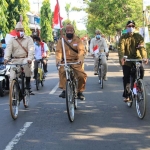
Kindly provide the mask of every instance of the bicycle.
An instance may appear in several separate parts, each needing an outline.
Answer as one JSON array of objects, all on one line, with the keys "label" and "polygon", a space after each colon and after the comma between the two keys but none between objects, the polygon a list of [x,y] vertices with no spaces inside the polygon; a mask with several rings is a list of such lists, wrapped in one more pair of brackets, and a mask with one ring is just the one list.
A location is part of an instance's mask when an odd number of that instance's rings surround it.
[{"label": "bicycle", "polygon": [[[9,96],[9,100],[10,112],[13,119],[16,120],[18,116],[19,110],[19,106],[21,101],[23,100],[23,104],[25,108],[28,108],[29,106],[30,96],[31,92],[30,89],[27,89],[24,84],[25,82],[25,75],[23,66],[27,64],[27,63],[25,64],[8,64],[14,66],[13,68],[12,66],[12,70],[15,71],[16,76],[12,81],[10,87]],[[19,78],[21,78],[21,82],[20,83]]]},{"label": "bicycle", "polygon": [[44,73],[42,66],[42,60],[40,59],[41,60],[36,60],[38,64],[38,70],[35,81],[36,81],[36,89],[39,90],[39,89],[40,83],[43,88],[44,84],[45,79],[44,81],[45,78]]},{"label": "bicycle", "polygon": [[77,109],[77,100],[78,96],[77,98],[78,81],[75,76],[73,69],[71,66],[71,65],[75,65],[80,64],[80,62],[76,62],[74,63],[67,63],[66,65],[64,64],[58,64],[58,66],[64,66],[64,68],[66,72],[66,94],[65,92],[66,96],[66,104],[68,117],[70,122],[73,122],[74,120],[75,113],[74,110]]},{"label": "bicycle", "polygon": [[140,78],[140,67],[142,63],[143,60],[139,59],[126,59],[125,57],[125,61],[135,62],[135,65],[132,65],[132,66],[131,70],[133,71],[133,75],[130,76],[130,85],[131,83],[130,87],[128,87],[127,91],[128,91],[127,93],[129,97],[130,102],[127,102],[127,106],[130,107],[131,107],[134,100],[135,100],[135,104],[138,117],[141,119],[143,119],[145,117],[146,111],[146,92],[143,80],[141,79]]},{"label": "bicycle", "polygon": [[105,53],[99,53],[101,54],[97,57],[99,57],[98,66],[98,73],[99,83],[102,89],[103,89],[104,85],[103,84],[103,77],[104,77],[102,73],[103,72],[101,60],[103,56],[106,56]]}]

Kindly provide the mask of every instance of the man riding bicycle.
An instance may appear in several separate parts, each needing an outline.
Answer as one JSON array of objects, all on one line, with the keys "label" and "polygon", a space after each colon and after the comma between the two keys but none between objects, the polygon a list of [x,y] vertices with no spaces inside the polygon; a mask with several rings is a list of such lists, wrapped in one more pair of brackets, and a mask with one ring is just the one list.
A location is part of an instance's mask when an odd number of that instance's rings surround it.
[{"label": "man riding bicycle", "polygon": [[[123,91],[124,102],[128,102],[130,100],[127,93],[127,89],[129,89],[130,85],[130,78],[132,71],[131,73],[131,68],[133,63],[131,62],[125,62],[124,56],[128,56],[129,59],[145,59],[145,63],[148,63],[147,54],[147,52],[145,48],[144,47],[144,40],[142,36],[138,33],[135,33],[135,22],[131,20],[127,22],[126,27],[127,33],[121,36],[120,41],[119,39],[118,51],[120,64],[122,65],[123,73],[123,77],[124,93]],[[142,65],[140,68],[140,78],[143,79],[144,75],[144,69]]]},{"label": "man riding bicycle", "polygon": [[[107,75],[106,77],[107,71],[107,67],[108,69],[107,64],[106,56],[107,54],[108,56],[108,50],[109,52],[108,47],[106,41],[101,35],[100,30],[96,30],[95,33],[96,34],[95,38],[91,39],[90,46],[90,52],[94,58],[94,75],[98,75],[98,67],[99,57],[98,57],[102,52],[103,54],[105,49],[105,53],[106,55],[103,55],[101,58],[101,62],[103,67],[103,77],[106,82],[107,79]],[[98,51],[98,52],[96,55],[93,50],[94,50],[95,47],[97,47]]]},{"label": "man riding bicycle", "polygon": [[[67,24],[65,29],[66,35],[64,38],[64,45],[66,54],[66,58],[67,62],[81,62],[81,64],[76,65],[72,65],[72,67],[74,71],[75,75],[78,80],[78,95],[77,95],[79,99],[84,100],[85,100],[85,98],[83,94],[83,92],[85,89],[86,80],[87,76],[82,67],[82,65],[84,58],[84,46],[82,43],[82,42],[79,37],[75,36],[74,32],[75,32],[73,25],[69,24]],[[62,65],[59,69],[59,87],[64,90],[62,92],[59,96],[60,97],[65,98],[66,80],[66,74],[63,66]],[[59,40],[57,45],[56,52],[56,65],[63,63],[64,60],[63,55],[62,42],[63,41]]]},{"label": "man riding bicycle", "polygon": [[[26,79],[26,88],[30,88],[31,70],[31,64],[34,57],[34,44],[32,38],[30,36],[26,36],[24,33],[24,28],[21,22],[18,22],[15,28],[17,36],[16,37],[12,37],[8,43],[6,48],[5,51],[4,60],[4,64],[7,64],[12,54],[12,61],[11,59],[12,64],[22,64],[29,63],[24,66],[24,70]],[[15,71],[14,72],[11,68],[10,73],[10,85],[15,76],[16,76]]]}]

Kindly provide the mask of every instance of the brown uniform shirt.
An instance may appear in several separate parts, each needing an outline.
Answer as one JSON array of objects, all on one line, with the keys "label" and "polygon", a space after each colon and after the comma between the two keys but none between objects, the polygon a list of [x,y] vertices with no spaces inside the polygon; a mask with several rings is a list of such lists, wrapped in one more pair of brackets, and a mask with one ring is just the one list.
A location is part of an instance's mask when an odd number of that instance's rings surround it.
[{"label": "brown uniform shirt", "polygon": [[[72,62],[79,59],[83,61],[84,59],[84,46],[82,42],[79,38],[80,37],[74,36],[71,42],[69,43],[66,38],[64,38],[71,46],[72,47],[79,52],[77,53],[72,50],[71,50],[69,46],[65,44],[65,41],[64,44],[66,55],[66,59],[69,60],[69,63],[71,59],[72,61]],[[59,40],[57,44],[56,51],[56,63],[60,62],[63,58],[63,51],[62,44],[62,40]]]},{"label": "brown uniform shirt", "polygon": [[12,57],[26,57],[27,55],[27,53],[25,51],[19,44],[16,40],[17,39],[19,40],[21,44],[28,52],[28,60],[33,60],[34,56],[34,44],[32,38],[28,36],[25,36],[20,40],[16,37],[11,38],[7,45],[5,52],[4,59],[9,60],[12,53]]}]

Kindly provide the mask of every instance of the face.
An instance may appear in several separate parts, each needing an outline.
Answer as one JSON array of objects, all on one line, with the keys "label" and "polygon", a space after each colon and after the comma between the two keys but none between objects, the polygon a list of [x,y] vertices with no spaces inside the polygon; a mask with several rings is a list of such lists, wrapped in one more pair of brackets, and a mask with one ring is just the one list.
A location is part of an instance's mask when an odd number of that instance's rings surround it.
[{"label": "face", "polygon": [[135,25],[131,23],[127,25],[127,32],[129,33],[133,33],[135,30]]},{"label": "face", "polygon": [[74,34],[74,29],[71,27],[66,27],[66,36],[68,39],[72,39]]},{"label": "face", "polygon": [[96,38],[99,39],[100,39],[101,35],[100,37],[100,32],[98,30],[96,33]]},{"label": "face", "polygon": [[17,28],[16,31],[18,37],[21,38],[24,36],[24,29],[20,28]]}]

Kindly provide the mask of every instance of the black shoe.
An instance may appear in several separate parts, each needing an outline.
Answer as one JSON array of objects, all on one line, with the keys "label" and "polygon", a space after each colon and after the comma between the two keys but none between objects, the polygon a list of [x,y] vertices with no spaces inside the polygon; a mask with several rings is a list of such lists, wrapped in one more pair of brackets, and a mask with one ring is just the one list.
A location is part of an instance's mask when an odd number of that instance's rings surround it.
[{"label": "black shoe", "polygon": [[65,91],[63,90],[61,94],[58,96],[64,98],[67,97],[65,95]]},{"label": "black shoe", "polygon": [[95,72],[94,75],[98,75],[99,74]]},{"label": "black shoe", "polygon": [[85,100],[85,98],[82,92],[78,92],[78,99],[83,100]]}]

